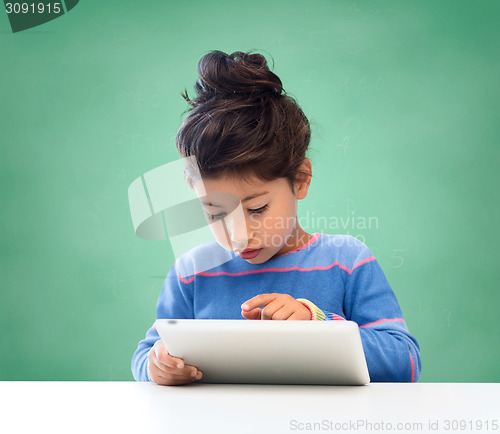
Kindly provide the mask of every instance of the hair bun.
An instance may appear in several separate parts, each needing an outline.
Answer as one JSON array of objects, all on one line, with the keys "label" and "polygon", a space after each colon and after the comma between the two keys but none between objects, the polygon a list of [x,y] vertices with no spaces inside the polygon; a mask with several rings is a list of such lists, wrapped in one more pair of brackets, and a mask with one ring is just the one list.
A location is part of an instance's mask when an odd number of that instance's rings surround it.
[{"label": "hair bun", "polygon": [[283,93],[282,83],[278,76],[270,71],[265,57],[260,54],[253,54],[236,51],[229,55],[219,50],[214,50],[203,56],[198,63],[198,79],[195,86],[198,97],[192,103],[205,101],[212,98],[232,98],[242,95],[246,97],[279,96]]}]

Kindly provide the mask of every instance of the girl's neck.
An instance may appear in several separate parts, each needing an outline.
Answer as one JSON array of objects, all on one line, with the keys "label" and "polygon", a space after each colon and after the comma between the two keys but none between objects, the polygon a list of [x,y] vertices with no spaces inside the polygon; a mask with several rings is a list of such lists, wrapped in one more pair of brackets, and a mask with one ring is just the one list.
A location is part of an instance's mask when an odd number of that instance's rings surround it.
[{"label": "girl's neck", "polygon": [[298,249],[308,243],[313,236],[302,229],[300,225],[297,220],[297,223],[291,235],[286,242],[278,252],[275,256],[278,256],[289,252]]}]

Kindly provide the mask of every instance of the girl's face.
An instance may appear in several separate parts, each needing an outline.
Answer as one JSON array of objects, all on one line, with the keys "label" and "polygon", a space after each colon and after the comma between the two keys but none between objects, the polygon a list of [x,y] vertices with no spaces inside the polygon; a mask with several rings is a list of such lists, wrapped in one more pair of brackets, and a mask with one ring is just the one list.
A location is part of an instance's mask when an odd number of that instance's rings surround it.
[{"label": "girl's face", "polygon": [[192,186],[199,197],[209,225],[218,243],[228,250],[235,252],[250,263],[257,264],[263,263],[272,257],[295,249],[306,243],[312,237],[302,230],[297,220],[297,200],[306,196],[310,178],[302,182],[297,182],[295,186],[295,195],[286,177],[271,181],[263,181],[255,176],[245,179],[226,176],[217,178],[204,179]]}]

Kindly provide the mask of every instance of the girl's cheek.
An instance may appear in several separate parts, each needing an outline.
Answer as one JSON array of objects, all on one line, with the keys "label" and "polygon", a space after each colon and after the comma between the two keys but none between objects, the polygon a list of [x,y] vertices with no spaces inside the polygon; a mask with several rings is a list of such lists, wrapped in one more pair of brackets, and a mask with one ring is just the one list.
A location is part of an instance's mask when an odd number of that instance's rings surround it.
[{"label": "girl's cheek", "polygon": [[215,222],[209,225],[209,227],[217,242],[219,244],[224,248],[227,250],[231,250],[231,243],[227,236],[225,231],[224,230],[223,226],[220,221],[219,222]]}]

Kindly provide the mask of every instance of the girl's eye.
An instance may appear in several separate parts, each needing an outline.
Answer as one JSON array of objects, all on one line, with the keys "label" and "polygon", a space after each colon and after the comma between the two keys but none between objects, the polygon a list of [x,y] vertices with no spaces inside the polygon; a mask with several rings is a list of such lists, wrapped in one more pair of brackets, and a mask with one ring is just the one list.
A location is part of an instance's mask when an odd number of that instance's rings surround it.
[{"label": "girl's eye", "polygon": [[249,209],[248,211],[253,214],[260,214],[264,212],[268,209],[268,204],[265,205],[257,209]]},{"label": "girl's eye", "polygon": [[222,218],[226,215],[226,213],[222,213],[216,214],[215,215],[207,213],[207,216],[209,220],[218,220]]}]

